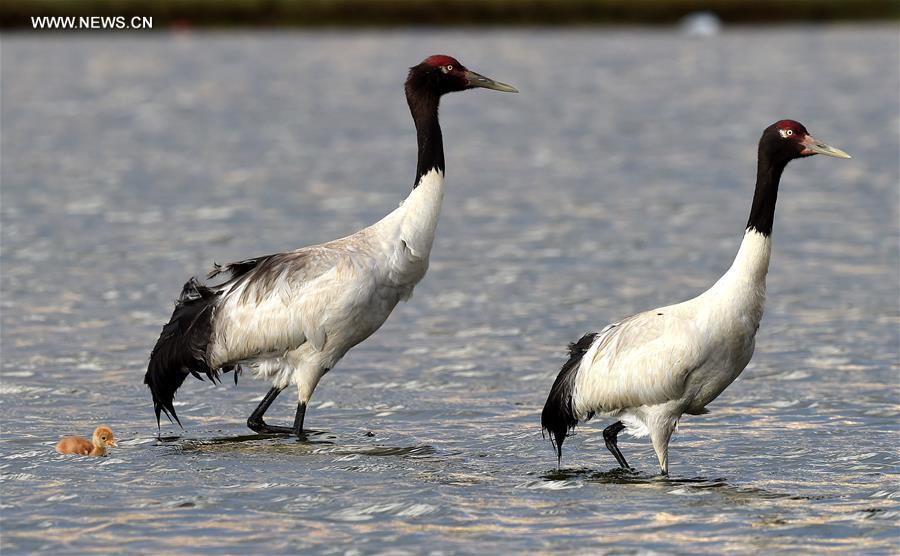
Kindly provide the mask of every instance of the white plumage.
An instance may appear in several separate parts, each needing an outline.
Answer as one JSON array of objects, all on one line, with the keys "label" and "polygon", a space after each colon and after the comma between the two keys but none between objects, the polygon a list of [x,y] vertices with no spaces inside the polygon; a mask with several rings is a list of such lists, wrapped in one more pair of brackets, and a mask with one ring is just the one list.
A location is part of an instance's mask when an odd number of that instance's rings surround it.
[{"label": "white plumage", "polygon": [[650,436],[662,470],[667,471],[667,445],[681,414],[700,414],[740,373],[750,360],[753,353],[755,335],[762,317],[765,297],[765,279],[770,250],[770,240],[755,230],[748,230],[733,265],[713,287],[691,300],[641,313],[609,326],[598,335],[581,361],[573,395],[576,419],[585,420],[590,413],[606,413],[621,420],[626,426],[626,432],[639,437]]},{"label": "white plumage", "polygon": [[[273,386],[247,421],[254,431],[301,434],[307,405],[320,379],[353,347],[378,330],[400,300],[408,299],[427,269],[443,198],[445,161],[437,110],[442,94],[479,87],[515,93],[516,89],[470,71],[450,56],[431,56],[410,70],[404,89],[418,135],[418,161],[414,188],[400,206],[375,224],[341,239],[284,253],[244,260],[214,269],[208,276],[231,275],[224,283],[204,287],[193,278],[185,285],[169,324],[165,326],[152,352],[145,379],[153,397],[158,422],[161,411],[178,421],[173,404],[174,395],[188,374],[216,379],[221,371],[237,371],[244,367]],[[297,387],[297,407],[293,427],[272,427],[263,421],[263,415],[282,390],[292,385]]]},{"label": "white plumage", "polygon": [[622,467],[629,467],[617,445],[617,434],[622,430],[639,437],[649,435],[663,474],[668,474],[668,447],[671,436],[682,415],[707,413],[706,406],[718,397],[739,375],[750,361],[755,347],[755,337],[763,315],[767,275],[771,250],[770,237],[779,181],[783,169],[790,160],[818,153],[844,158],[850,155],[813,139],[802,125],[790,120],[782,120],[767,128],[760,140],[757,182],[751,213],[739,251],[728,271],[708,290],[688,301],[640,313],[608,326],[599,333],[590,333],[570,346],[570,357],[555,381],[542,413],[542,427],[549,432],[561,459],[563,441],[572,428],[598,414],[615,418],[617,422],[604,430],[606,445]]},{"label": "white plumage", "polygon": [[307,403],[320,378],[339,361],[348,350],[375,332],[386,319],[399,301],[407,299],[426,272],[443,196],[443,175],[439,170],[432,170],[421,179],[419,184],[399,207],[377,223],[345,238],[283,254],[281,263],[272,271],[262,266],[221,286],[222,299],[213,322],[213,335],[208,348],[211,367],[218,368],[230,364],[240,364],[280,389],[294,383],[298,389],[298,401]]}]

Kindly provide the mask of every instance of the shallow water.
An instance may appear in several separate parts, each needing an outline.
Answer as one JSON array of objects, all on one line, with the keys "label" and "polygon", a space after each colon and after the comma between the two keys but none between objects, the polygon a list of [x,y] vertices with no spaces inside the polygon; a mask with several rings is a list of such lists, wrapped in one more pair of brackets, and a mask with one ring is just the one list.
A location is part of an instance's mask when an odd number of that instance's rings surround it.
[{"label": "shallow water", "polygon": [[[734,552],[897,552],[898,543],[898,351],[898,35],[894,27],[739,29],[703,41],[660,30],[124,35],[6,35],[2,47],[2,379],[0,393],[3,552],[24,552],[485,553],[580,551],[711,553]],[[267,387],[244,375],[237,387],[188,381],[176,400],[185,431],[165,422],[158,440],[149,395],[141,381],[149,352],[184,280],[211,265],[337,238],[382,217],[407,193],[414,173],[415,142],[401,89],[406,67],[440,50],[523,91],[517,96],[480,91],[446,97],[442,110],[448,170],[447,194],[429,275],[375,336],[352,351],[316,390],[306,422],[312,430],[305,441],[251,435],[243,423]],[[712,283],[730,263],[740,240],[752,193],[756,141],[762,128],[783,116],[801,120],[817,136],[855,155],[851,162],[820,157],[791,164],[782,183],[767,308],[752,364],[703,416],[684,418],[670,449],[671,478],[655,477],[656,461],[648,441],[623,438],[620,445],[637,473],[622,473],[602,444],[602,422],[590,422],[566,443],[561,469],[539,426],[539,412],[569,342],[631,312],[690,297]],[[86,434],[101,421],[115,429],[121,446],[105,459],[59,457],[52,446],[62,434]],[[290,421],[294,404],[287,393],[271,410],[271,422]]]}]

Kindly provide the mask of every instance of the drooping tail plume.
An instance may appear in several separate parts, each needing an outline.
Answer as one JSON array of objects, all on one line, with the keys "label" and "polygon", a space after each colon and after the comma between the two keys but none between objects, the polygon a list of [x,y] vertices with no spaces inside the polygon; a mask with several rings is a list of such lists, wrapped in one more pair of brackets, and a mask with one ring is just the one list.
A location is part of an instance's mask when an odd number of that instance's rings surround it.
[{"label": "drooping tail plume", "polygon": [[585,353],[589,350],[597,335],[596,333],[588,333],[576,342],[569,344],[569,358],[563,366],[552,387],[542,412],[541,421],[543,431],[549,432],[551,443],[557,451],[558,461],[561,461],[563,443],[570,431],[574,429],[578,422],[574,409],[573,396],[578,368]]},{"label": "drooping tail plume", "polygon": [[151,353],[149,364],[144,380],[151,390],[158,425],[163,411],[169,419],[181,424],[173,405],[174,395],[189,373],[202,380],[200,373],[206,374],[213,381],[219,376],[217,370],[210,368],[207,362],[206,354],[212,331],[212,323],[219,294],[201,283],[192,277],[184,286],[175,306],[171,319],[163,328],[160,336]]}]

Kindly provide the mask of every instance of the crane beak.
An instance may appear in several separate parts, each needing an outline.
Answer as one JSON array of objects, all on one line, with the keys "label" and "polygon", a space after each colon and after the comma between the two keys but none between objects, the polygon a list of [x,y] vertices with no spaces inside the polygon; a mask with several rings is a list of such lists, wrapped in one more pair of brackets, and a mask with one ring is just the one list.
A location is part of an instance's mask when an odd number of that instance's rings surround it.
[{"label": "crane beak", "polygon": [[800,143],[805,147],[800,153],[804,155],[820,154],[833,157],[847,159],[853,158],[849,154],[837,148],[831,146],[808,135]]},{"label": "crane beak", "polygon": [[464,74],[471,88],[485,88],[503,92],[518,93],[518,90],[513,86],[499,82],[493,80],[470,70],[466,70]]}]

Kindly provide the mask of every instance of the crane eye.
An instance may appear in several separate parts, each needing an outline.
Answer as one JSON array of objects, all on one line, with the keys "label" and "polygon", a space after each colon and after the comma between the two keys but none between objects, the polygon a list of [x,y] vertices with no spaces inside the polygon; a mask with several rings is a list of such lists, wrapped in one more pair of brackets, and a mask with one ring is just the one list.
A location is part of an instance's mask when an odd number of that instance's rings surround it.
[{"label": "crane eye", "polygon": [[793,130],[789,129],[780,129],[779,131],[780,135],[784,138],[786,138],[794,134]]},{"label": "crane eye", "polygon": [[453,70],[453,65],[448,65],[446,66],[442,66],[442,72],[446,74],[447,73]]}]

